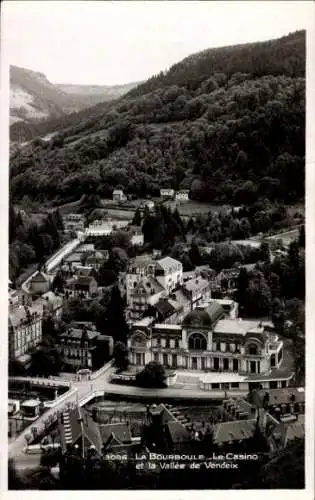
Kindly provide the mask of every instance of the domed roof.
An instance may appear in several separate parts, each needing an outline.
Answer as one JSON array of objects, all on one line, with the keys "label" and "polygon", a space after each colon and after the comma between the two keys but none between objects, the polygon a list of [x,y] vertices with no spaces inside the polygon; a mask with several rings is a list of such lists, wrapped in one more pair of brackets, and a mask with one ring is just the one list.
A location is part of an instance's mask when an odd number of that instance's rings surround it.
[{"label": "domed roof", "polygon": [[194,309],[194,310],[190,311],[185,317],[183,321],[183,326],[186,327],[210,327],[212,323],[211,319],[209,315],[206,311]]}]

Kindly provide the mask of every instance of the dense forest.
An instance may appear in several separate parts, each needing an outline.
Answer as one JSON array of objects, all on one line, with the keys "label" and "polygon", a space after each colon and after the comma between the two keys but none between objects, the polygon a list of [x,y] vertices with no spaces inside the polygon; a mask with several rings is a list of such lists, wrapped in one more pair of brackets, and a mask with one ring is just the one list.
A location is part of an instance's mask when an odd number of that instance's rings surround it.
[{"label": "dense forest", "polygon": [[[305,32],[301,31],[274,41],[210,50],[192,56],[171,68],[168,73],[153,78],[114,103],[81,113],[80,120],[75,119],[49,141],[44,142],[37,138],[11,156],[10,169],[11,179],[10,186],[13,203],[20,202],[24,195],[39,202],[49,200],[57,203],[87,193],[96,193],[103,197],[110,197],[113,189],[120,186],[128,193],[141,197],[158,195],[161,187],[185,188],[190,190],[190,197],[195,200],[219,203],[250,204],[260,197],[292,203],[304,198],[305,130]],[[45,134],[49,131],[46,123]]]},{"label": "dense forest", "polygon": [[14,209],[13,205],[10,202],[9,209],[9,279],[14,282],[22,272],[32,264],[40,267],[44,260],[60,247],[62,240],[63,222],[58,210],[49,214],[41,223],[33,222],[22,216],[20,211]]}]

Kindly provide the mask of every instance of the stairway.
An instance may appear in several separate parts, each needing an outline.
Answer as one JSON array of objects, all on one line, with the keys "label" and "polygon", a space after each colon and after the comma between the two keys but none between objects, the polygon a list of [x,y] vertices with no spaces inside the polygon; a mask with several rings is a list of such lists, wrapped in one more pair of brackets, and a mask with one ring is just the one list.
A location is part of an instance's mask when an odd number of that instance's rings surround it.
[{"label": "stairway", "polygon": [[67,411],[63,413],[63,424],[65,440],[66,444],[72,444],[72,431],[71,427],[69,411]]}]

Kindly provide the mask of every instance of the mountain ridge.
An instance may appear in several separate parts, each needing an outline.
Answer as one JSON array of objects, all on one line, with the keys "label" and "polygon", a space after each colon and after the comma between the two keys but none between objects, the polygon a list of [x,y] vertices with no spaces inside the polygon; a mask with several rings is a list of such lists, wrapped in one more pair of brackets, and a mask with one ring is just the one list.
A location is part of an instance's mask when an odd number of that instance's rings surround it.
[{"label": "mountain ridge", "polygon": [[61,122],[56,134],[49,142],[33,141],[29,147],[15,153],[11,159],[11,190],[13,198],[20,199],[25,195],[38,200],[51,200],[58,203],[70,198],[92,193],[109,198],[113,189],[119,185],[128,194],[140,197],[158,196],[160,187],[172,187],[176,189],[189,189],[191,198],[200,201],[220,203],[251,203],[259,197],[289,203],[304,198],[305,139],[305,32],[298,32],[275,40],[226,49],[209,49],[207,57],[202,56],[203,64],[196,63],[198,54],[179,62],[167,72],[153,77],[115,101],[73,114],[64,129]]},{"label": "mountain ridge", "polygon": [[18,122],[33,123],[37,123],[42,120],[55,119],[74,112],[78,112],[101,102],[105,102],[119,97],[139,83],[137,82],[124,85],[104,86],[93,86],[59,85],[51,83],[43,73],[34,71],[34,70],[11,65],[10,68],[10,125]]}]

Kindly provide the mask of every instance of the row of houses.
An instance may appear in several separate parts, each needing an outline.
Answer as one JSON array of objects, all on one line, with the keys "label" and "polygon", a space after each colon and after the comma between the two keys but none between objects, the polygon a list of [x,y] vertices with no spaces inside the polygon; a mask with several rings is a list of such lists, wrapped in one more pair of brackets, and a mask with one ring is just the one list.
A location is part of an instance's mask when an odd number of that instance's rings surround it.
[{"label": "row of houses", "polygon": [[[207,458],[215,453],[243,452],[251,452],[255,453],[279,450],[283,449],[297,439],[304,439],[305,434],[304,399],[304,392],[294,388],[288,395],[290,399],[297,397],[300,402],[295,404],[295,409],[289,421],[278,420],[270,414],[268,404],[261,406],[254,405],[243,399],[235,399],[225,400],[222,406],[225,411],[225,417],[212,423],[212,410],[204,411],[202,424],[199,417],[188,420],[176,407],[162,403],[148,406],[143,415],[143,424],[150,432],[143,433],[143,425],[133,425],[133,419],[129,416],[123,420],[105,424],[98,421],[96,410],[92,415],[84,408],[77,407],[64,413],[58,425],[61,448],[65,457],[74,453],[85,456],[93,455],[107,457],[112,453],[132,457],[141,454],[145,457],[151,452],[158,453],[191,453],[200,451],[200,443],[203,442],[203,452]],[[271,399],[275,396],[280,392],[276,390],[267,392]],[[148,466],[144,461],[144,469]]]},{"label": "row of houses", "polygon": [[[163,188],[161,189],[160,190],[160,197],[163,199],[174,199],[177,201],[188,201],[189,199],[189,190],[183,190],[175,191],[174,189],[170,188]],[[118,202],[123,202],[127,200],[127,198],[123,191],[124,190],[117,189],[113,191],[113,201]]]}]

